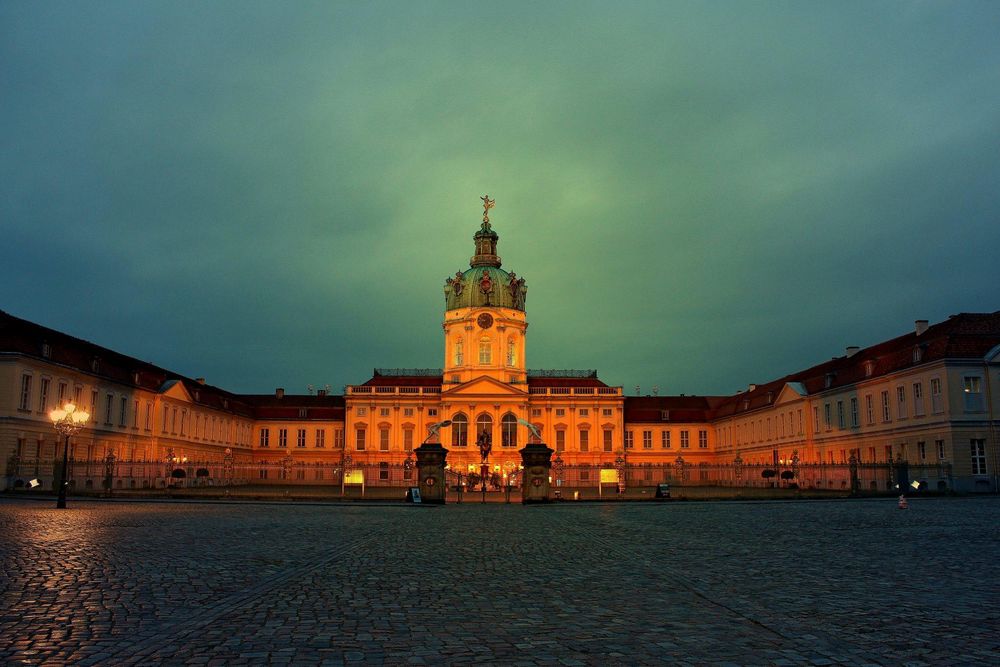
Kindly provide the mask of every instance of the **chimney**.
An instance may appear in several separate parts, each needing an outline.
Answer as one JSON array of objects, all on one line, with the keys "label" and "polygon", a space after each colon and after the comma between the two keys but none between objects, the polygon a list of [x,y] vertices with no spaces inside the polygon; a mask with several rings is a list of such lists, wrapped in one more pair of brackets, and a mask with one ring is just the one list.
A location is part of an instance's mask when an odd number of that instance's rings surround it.
[{"label": "chimney", "polygon": [[860,346],[847,346],[846,349],[846,357],[848,358],[852,357],[860,351]]},{"label": "chimney", "polygon": [[926,320],[915,320],[915,332],[918,337],[927,331],[929,322]]},{"label": "chimney", "polygon": [[278,387],[280,388],[276,388],[275,393],[276,398],[280,399],[284,397],[284,388]]},{"label": "chimney", "polygon": [[201,385],[205,385],[206,381],[204,377],[200,377],[195,379],[196,382]]},{"label": "chimney", "polygon": [[324,397],[328,394],[326,389],[320,389],[318,390],[317,391],[317,395],[320,397]]},{"label": "chimney", "polygon": [[751,383],[746,391],[751,392],[755,390],[756,390],[757,386],[755,383]]}]

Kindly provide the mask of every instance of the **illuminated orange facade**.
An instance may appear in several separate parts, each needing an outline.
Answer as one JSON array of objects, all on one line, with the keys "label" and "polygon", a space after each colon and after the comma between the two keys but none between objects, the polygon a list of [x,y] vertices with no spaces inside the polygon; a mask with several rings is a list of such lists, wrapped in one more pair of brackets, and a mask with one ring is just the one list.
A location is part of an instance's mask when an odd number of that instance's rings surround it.
[{"label": "illuminated orange facade", "polygon": [[479,440],[487,433],[492,446],[488,465],[499,473],[519,464],[518,449],[528,443],[529,430],[519,420],[533,424],[566,464],[608,467],[621,455],[632,465],[701,464],[780,461],[825,462],[907,460],[920,462],[946,460],[954,466],[955,487],[964,490],[996,490],[998,413],[1000,409],[1000,312],[958,315],[932,326],[920,321],[911,333],[864,349],[852,348],[833,360],[731,396],[624,396],[621,386],[608,386],[592,371],[533,371],[527,365],[526,280],[501,268],[497,235],[485,213],[467,270],[457,272],[444,282],[443,363],[434,369],[377,369],[366,383],[346,386],[345,393],[238,395],[3,313],[0,322],[0,454],[8,463],[8,485],[12,484],[10,460],[52,461],[58,438],[46,418],[47,411],[64,400],[73,400],[91,412],[91,424],[71,440],[76,459],[99,460],[107,451],[128,462],[231,458],[238,461],[342,462],[348,455],[354,462],[402,464],[424,440],[432,423],[451,422],[440,434],[453,469],[479,468]]}]

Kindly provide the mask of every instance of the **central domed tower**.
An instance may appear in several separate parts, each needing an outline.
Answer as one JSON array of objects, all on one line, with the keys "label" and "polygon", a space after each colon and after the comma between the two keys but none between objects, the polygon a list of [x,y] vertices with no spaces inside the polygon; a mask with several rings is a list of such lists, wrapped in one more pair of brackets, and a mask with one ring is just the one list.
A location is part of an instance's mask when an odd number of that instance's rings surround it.
[{"label": "central domed tower", "polygon": [[446,305],[444,322],[445,346],[444,383],[465,383],[477,377],[488,376],[506,383],[525,385],[527,381],[525,361],[525,333],[527,326],[525,314],[526,285],[524,279],[501,269],[501,260],[497,253],[498,234],[492,229],[488,215],[495,202],[484,195],[484,211],[482,225],[474,236],[475,252],[470,261],[470,268],[446,279],[444,288]]}]

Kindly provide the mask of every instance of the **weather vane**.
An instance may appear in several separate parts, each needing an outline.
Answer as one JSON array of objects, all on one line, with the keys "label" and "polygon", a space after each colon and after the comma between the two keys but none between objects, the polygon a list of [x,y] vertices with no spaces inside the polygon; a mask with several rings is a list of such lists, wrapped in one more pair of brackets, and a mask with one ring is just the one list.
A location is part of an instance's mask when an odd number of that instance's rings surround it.
[{"label": "weather vane", "polygon": [[488,224],[489,220],[488,213],[490,209],[495,207],[495,199],[490,199],[488,195],[484,195],[484,196],[480,198],[483,202],[484,209],[483,222]]}]

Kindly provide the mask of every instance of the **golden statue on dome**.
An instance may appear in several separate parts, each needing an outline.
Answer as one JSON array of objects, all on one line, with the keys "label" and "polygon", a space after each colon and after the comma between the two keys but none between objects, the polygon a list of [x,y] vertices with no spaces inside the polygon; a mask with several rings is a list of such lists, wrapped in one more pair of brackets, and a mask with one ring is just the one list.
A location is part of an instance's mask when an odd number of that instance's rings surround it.
[{"label": "golden statue on dome", "polygon": [[488,213],[490,209],[495,207],[495,200],[489,198],[488,194],[480,198],[483,202],[484,210],[483,220],[484,224],[489,224],[489,220]]}]

